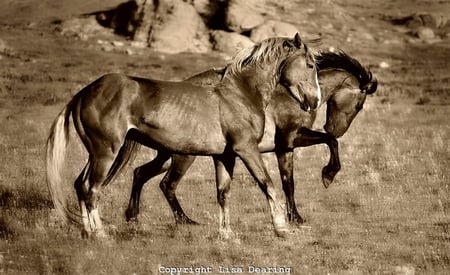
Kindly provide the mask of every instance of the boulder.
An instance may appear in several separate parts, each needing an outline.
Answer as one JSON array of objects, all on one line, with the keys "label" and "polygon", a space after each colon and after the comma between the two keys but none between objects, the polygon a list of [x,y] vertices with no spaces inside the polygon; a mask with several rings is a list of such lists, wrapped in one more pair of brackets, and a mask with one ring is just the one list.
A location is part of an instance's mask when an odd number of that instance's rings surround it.
[{"label": "boulder", "polygon": [[435,29],[447,27],[449,23],[448,16],[442,14],[436,13],[417,13],[411,15],[394,18],[390,20],[393,24],[398,25],[403,25],[411,29],[415,29],[419,27],[427,27]]},{"label": "boulder", "polygon": [[434,30],[428,27],[418,27],[416,33],[417,37],[424,41],[429,42],[435,39],[435,35]]},{"label": "boulder", "polygon": [[140,5],[143,5],[143,0],[131,0],[120,4],[115,8],[109,10],[98,12],[91,14],[96,16],[97,21],[103,26],[113,29],[115,33],[126,36],[133,36],[135,32],[139,25],[141,18]]},{"label": "boulder", "polygon": [[226,12],[226,24],[227,28],[233,31],[240,33],[244,32],[249,31],[264,22],[264,17],[253,8],[252,1],[240,0],[228,0],[228,6]]},{"label": "boulder", "polygon": [[135,31],[133,36],[134,44],[140,47],[148,47],[150,43],[150,39],[149,35],[151,31],[152,26],[155,13],[156,6],[154,5],[153,1],[146,1],[140,0],[139,5],[138,12],[140,15],[140,21],[138,27]]},{"label": "boulder", "polygon": [[62,35],[66,36],[70,36],[78,38],[82,40],[86,40],[92,37],[98,38],[101,37],[113,37],[113,33],[111,29],[106,29],[100,25],[98,23],[95,17],[91,16],[85,16],[81,17],[77,17],[66,20],[61,22],[57,28],[57,31],[60,31]]},{"label": "boulder", "polygon": [[227,0],[192,0],[192,4],[199,15],[200,15],[207,26],[212,29],[226,29],[225,20],[225,11],[228,3]]},{"label": "boulder", "polygon": [[277,36],[292,37],[298,32],[297,28],[293,25],[285,22],[273,20],[268,20],[262,24],[252,30],[250,35],[250,39],[255,42],[259,42],[267,38]]},{"label": "boulder", "polygon": [[197,13],[193,6],[181,0],[168,0],[160,2],[156,12],[158,15],[153,23],[151,36],[150,47],[158,51],[169,53],[191,52],[200,53],[208,52],[213,47],[209,41],[209,31],[201,18]]},{"label": "boulder", "polygon": [[440,14],[434,13],[418,13],[420,14],[416,14],[412,15],[412,19],[408,24],[410,28],[418,27],[422,26],[436,29],[439,28],[446,26],[447,22],[447,18],[444,16]]},{"label": "boulder", "polygon": [[250,47],[255,44],[247,37],[243,35],[233,32],[229,32],[218,30],[211,33],[211,37],[213,42],[214,51],[215,50],[222,52],[231,57],[235,55],[240,49]]}]

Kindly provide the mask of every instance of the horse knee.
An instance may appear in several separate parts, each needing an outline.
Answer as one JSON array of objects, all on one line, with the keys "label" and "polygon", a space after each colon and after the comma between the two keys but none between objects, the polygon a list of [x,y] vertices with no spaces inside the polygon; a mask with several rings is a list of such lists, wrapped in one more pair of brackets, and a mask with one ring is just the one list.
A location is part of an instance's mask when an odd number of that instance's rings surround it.
[{"label": "horse knee", "polygon": [[230,186],[231,185],[227,184],[223,186],[220,186],[217,191],[217,199],[219,203],[219,204],[223,205],[228,197],[229,197]]}]

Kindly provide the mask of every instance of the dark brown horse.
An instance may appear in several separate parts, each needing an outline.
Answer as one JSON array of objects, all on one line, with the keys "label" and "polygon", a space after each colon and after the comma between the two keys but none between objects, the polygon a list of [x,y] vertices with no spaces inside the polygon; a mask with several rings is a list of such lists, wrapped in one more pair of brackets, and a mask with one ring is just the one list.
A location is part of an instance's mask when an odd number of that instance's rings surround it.
[{"label": "dark brown horse", "polygon": [[[128,161],[138,143],[158,150],[160,158],[169,159],[172,154],[213,156],[218,177],[219,198],[227,196],[229,187],[226,183],[231,177],[236,156],[240,157],[256,180],[267,199],[275,231],[280,236],[285,235],[288,230],[281,202],[276,198],[276,192],[262,159],[258,146],[265,128],[265,111],[275,89],[281,78],[289,93],[305,108],[309,110],[317,108],[319,89],[314,58],[297,34],[294,38],[270,38],[240,52],[228,67],[221,81],[213,88],[198,86],[186,81],[170,82],[113,74],[104,75],[81,90],[60,113],[53,124],[47,144],[47,179],[55,207],[62,217],[77,219],[67,209],[65,197],[61,190],[61,170],[68,138],[69,117],[72,115],[74,125],[89,154],[89,159],[74,184],[79,202],[83,227],[82,236],[88,236],[92,233],[102,236],[106,236],[98,211],[99,190],[108,184]],[[228,211],[221,213],[220,232],[225,238],[230,231]],[[302,75],[301,82],[289,77],[294,74],[291,69]]]},{"label": "dark brown horse", "polygon": [[[340,168],[337,137],[342,136],[347,130],[353,120],[362,108],[367,95],[375,92],[377,88],[377,80],[373,78],[371,72],[365,68],[355,59],[342,52],[323,52],[316,56],[316,61],[319,71],[319,80],[323,94],[321,104],[327,101],[327,120],[324,127],[327,133],[310,130],[316,117],[316,111],[306,112],[297,107],[297,102],[286,93],[282,85],[278,88],[269,103],[266,121],[266,125],[276,124],[276,133],[266,132],[259,146],[261,152],[275,152],[278,160],[279,168],[284,191],[286,196],[288,221],[298,223],[303,223],[303,219],[298,213],[294,198],[293,161],[293,149],[299,147],[304,147],[324,143],[328,145],[330,150],[330,161],[322,170],[323,185],[327,188],[334,178]],[[171,166],[158,154],[155,159],[135,170],[132,192],[126,214],[127,220],[136,219],[139,212],[139,205],[140,195],[143,185],[153,177],[170,169],[161,182],[160,186],[173,212],[177,223],[195,223],[185,214],[177,200],[175,191],[180,180],[194,160],[194,156],[174,155]],[[194,76],[186,80],[199,85],[208,86],[217,85],[226,69],[213,69]],[[288,70],[293,74],[290,78],[302,78],[293,70]],[[296,64],[286,64],[287,67]]]}]

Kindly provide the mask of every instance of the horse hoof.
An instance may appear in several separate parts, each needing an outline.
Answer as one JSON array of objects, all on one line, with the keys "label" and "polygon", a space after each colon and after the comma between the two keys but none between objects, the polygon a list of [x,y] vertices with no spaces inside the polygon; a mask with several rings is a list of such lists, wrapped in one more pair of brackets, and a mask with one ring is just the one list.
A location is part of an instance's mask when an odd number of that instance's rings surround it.
[{"label": "horse hoof", "polygon": [[276,231],[275,229],[276,236],[280,238],[284,238],[283,239],[288,237],[289,233],[289,230],[287,229],[277,229]]},{"label": "horse hoof", "polygon": [[300,225],[302,225],[305,221],[301,216],[297,214],[297,215],[288,216],[290,217],[288,219],[291,224]]},{"label": "horse hoof", "polygon": [[199,225],[199,223],[187,217],[183,217],[185,218],[176,219],[176,224],[187,225]]},{"label": "horse hoof", "polygon": [[135,209],[127,209],[125,213],[127,223],[128,222],[137,222],[138,218],[139,211]]},{"label": "horse hoof", "polygon": [[231,230],[230,229],[228,230],[219,230],[219,239],[220,241],[229,242],[231,241],[236,243],[237,242],[241,243],[240,242],[240,241],[236,234]]},{"label": "horse hoof", "polygon": [[91,237],[91,233],[84,229],[81,231],[81,238],[85,240],[87,240]]},{"label": "horse hoof", "polygon": [[105,240],[109,238],[109,235],[103,230],[99,230],[95,233],[95,237],[98,239],[100,239]]},{"label": "horse hoof", "polygon": [[322,180],[324,188],[326,188],[326,189],[331,185],[332,181],[333,180],[325,177],[322,177]]},{"label": "horse hoof", "polygon": [[333,182],[334,178],[337,173],[337,170],[336,172],[332,170],[327,166],[325,166],[322,170],[322,181],[325,188],[328,188],[331,184]]},{"label": "horse hoof", "polygon": [[290,231],[288,225],[287,224],[280,226],[276,226],[275,228],[275,232],[276,236],[281,238],[285,238],[289,235]]}]

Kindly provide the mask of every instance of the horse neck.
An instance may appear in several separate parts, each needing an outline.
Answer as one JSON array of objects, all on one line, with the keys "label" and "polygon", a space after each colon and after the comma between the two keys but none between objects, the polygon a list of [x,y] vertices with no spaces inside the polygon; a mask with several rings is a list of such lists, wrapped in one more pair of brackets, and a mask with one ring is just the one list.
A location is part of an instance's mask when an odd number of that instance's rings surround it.
[{"label": "horse neck", "polygon": [[348,72],[343,70],[337,69],[328,69],[320,71],[318,75],[322,93],[322,99],[320,105],[328,101],[331,96],[336,92],[346,79],[353,76]]},{"label": "horse neck", "polygon": [[279,69],[282,63],[278,61],[276,62],[269,62],[262,66],[258,64],[248,65],[240,72],[237,74],[227,74],[226,77],[236,83],[237,86],[241,88],[241,92],[253,98],[258,98],[263,108],[267,106],[270,100],[279,81],[280,76]]}]

